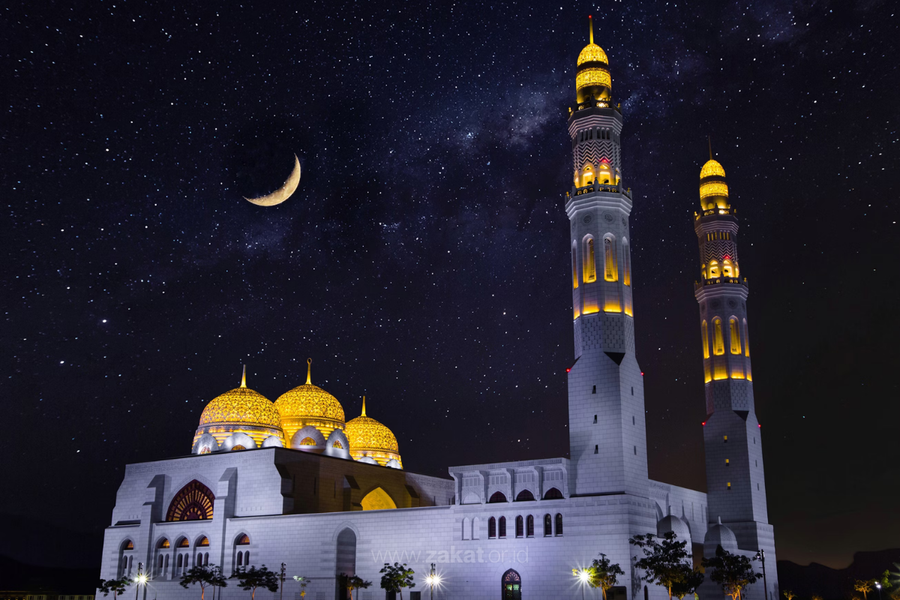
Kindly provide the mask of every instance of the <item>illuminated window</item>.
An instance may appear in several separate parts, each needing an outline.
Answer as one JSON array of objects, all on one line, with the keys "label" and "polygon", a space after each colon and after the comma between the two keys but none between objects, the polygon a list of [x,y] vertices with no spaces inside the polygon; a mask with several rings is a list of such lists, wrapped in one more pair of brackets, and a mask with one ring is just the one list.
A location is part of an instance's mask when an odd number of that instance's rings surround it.
[{"label": "illuminated window", "polygon": [[315,440],[313,438],[309,437],[305,437],[300,441],[300,445],[303,446],[316,446],[317,444]]},{"label": "illuminated window", "polygon": [[521,515],[516,517],[515,522],[515,537],[520,538],[524,537],[524,520]]},{"label": "illuminated window", "polygon": [[498,537],[502,538],[506,538],[506,518],[503,516],[501,516],[498,521]]},{"label": "illuminated window", "polygon": [[749,357],[749,335],[747,321],[746,319],[743,320],[744,334],[744,342],[745,356]]},{"label": "illuminated window", "polygon": [[178,521],[211,519],[213,515],[214,496],[208,488],[197,480],[193,480],[180,490],[171,501],[165,521]]},{"label": "illuminated window", "polygon": [[723,443],[727,443],[728,439],[728,437],[729,436],[725,435],[723,437]]},{"label": "illuminated window", "polygon": [[233,446],[231,450],[234,451],[241,451],[247,449],[242,445],[238,444],[238,445]]},{"label": "illuminated window", "polygon": [[206,537],[202,537],[196,545],[199,547],[208,547],[210,544],[209,539]]},{"label": "illuminated window", "polygon": [[730,466],[730,460],[726,458],[725,461],[726,466]]},{"label": "illuminated window", "polygon": [[244,534],[243,534],[235,541],[236,545],[249,545],[250,541],[248,535]]},{"label": "illuminated window", "polygon": [[170,548],[170,543],[168,539],[167,538],[163,538],[159,543],[158,548]]},{"label": "illuminated window", "polygon": [[731,260],[725,259],[723,262],[723,276],[729,278],[734,277],[734,272]]},{"label": "illuminated window", "polygon": [[558,513],[555,518],[555,535],[559,536],[563,534],[563,519],[562,515]]},{"label": "illuminated window", "polygon": [[713,320],[714,336],[713,353],[718,356],[724,354],[724,344],[721,318],[716,318]]},{"label": "illuminated window", "polygon": [[496,520],[494,517],[490,517],[488,523],[488,535],[490,539],[496,538]]},{"label": "illuminated window", "polygon": [[735,317],[731,317],[729,322],[730,326],[730,345],[731,353],[739,355],[741,352],[741,345],[739,327],[737,319]]},{"label": "illuminated window", "polygon": [[606,281],[617,281],[618,275],[615,252],[615,245],[612,237],[607,235],[604,239],[604,261],[605,271],[604,276]]},{"label": "illuminated window", "polygon": [[586,283],[594,282],[596,279],[596,273],[595,256],[594,239],[588,235],[584,240],[583,247],[583,281]]},{"label": "illuminated window", "polygon": [[546,514],[544,517],[544,537],[548,537],[552,536],[552,518],[550,514]]},{"label": "illuminated window", "polygon": [[704,359],[709,358],[709,348],[708,331],[708,327],[707,322],[703,319],[701,326],[702,345],[703,349],[703,355]]},{"label": "illuminated window", "polygon": [[730,490],[731,488],[731,482],[728,482],[727,485],[727,489]]},{"label": "illuminated window", "polygon": [[534,537],[534,519],[533,515],[528,515],[526,519],[526,537]]},{"label": "illuminated window", "polygon": [[598,183],[603,184],[609,184],[611,179],[610,174],[609,167],[607,164],[603,163],[598,171]]},{"label": "illuminated window", "polygon": [[630,255],[629,246],[627,239],[623,239],[623,244],[624,272],[624,285],[628,286],[632,285],[631,284]]},{"label": "illuminated window", "polygon": [[594,178],[593,172],[589,164],[585,169],[583,173],[583,177],[581,186],[588,186],[593,184]]},{"label": "illuminated window", "polygon": [[719,270],[718,261],[712,260],[709,264],[709,279],[714,279],[719,277]]},{"label": "illuminated window", "polygon": [[333,442],[332,447],[338,449],[343,449],[343,448],[342,444],[338,441],[337,440]]},{"label": "illuminated window", "polygon": [[187,538],[181,538],[178,542],[177,547],[180,548],[187,548],[190,546],[189,542]]},{"label": "illuminated window", "polygon": [[573,285],[573,289],[578,289],[577,262],[577,255],[575,243],[573,242],[572,250],[571,254],[572,260],[572,269]]},{"label": "illuminated window", "polygon": [[125,543],[124,550],[133,550],[134,548],[134,546],[133,541],[129,540]]}]

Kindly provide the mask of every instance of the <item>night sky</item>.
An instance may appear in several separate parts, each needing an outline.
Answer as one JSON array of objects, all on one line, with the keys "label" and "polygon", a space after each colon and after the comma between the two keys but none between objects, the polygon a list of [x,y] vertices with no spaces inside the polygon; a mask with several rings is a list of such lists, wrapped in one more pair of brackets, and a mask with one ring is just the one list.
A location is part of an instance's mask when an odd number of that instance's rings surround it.
[{"label": "night sky", "polygon": [[[187,455],[204,404],[240,383],[241,364],[248,364],[248,385],[272,400],[305,380],[307,356],[313,359],[312,380],[341,400],[348,419],[358,416],[363,393],[369,414],[395,431],[407,470],[445,476],[450,465],[564,456],[568,453],[566,371],[574,357],[565,192],[571,187],[571,151],[565,121],[575,96],[575,59],[587,41],[589,13],[611,62],[614,100],[622,103],[624,183],[633,189],[632,237],[637,356],[645,376],[651,478],[705,490],[701,423],[705,418],[698,308],[692,293],[700,262],[693,227],[700,167],[708,157],[707,136],[726,173],[740,222],[741,273],[749,278],[750,335],[757,413],[762,424],[769,509],[780,559],[843,566],[856,550],[900,547],[897,357],[900,235],[898,224],[900,96],[897,4],[883,0],[548,3],[274,2],[212,8],[213,3],[108,1],[84,3],[22,2],[0,8],[2,241],[0,357],[3,447],[0,516],[65,527],[95,541],[108,523],[125,464]],[[280,187],[297,153],[304,170],[298,191],[283,205],[262,209],[243,200]],[[73,554],[73,564],[99,565],[100,554],[83,555],[74,536],[60,535],[53,545]],[[26,556],[47,539],[4,540],[3,553]]]}]

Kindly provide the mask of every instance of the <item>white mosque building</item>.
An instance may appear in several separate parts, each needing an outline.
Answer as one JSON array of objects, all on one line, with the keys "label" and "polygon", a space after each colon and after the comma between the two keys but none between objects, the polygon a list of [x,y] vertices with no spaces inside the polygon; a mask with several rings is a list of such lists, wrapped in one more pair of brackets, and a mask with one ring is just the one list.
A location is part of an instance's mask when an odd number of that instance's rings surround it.
[{"label": "white mosque building", "polygon": [[[340,574],[356,574],[374,585],[353,595],[360,600],[383,598],[379,571],[385,562],[403,561],[416,571],[414,587],[404,593],[413,600],[432,595],[425,579],[433,562],[442,581],[432,597],[474,600],[581,597],[572,569],[586,565],[603,552],[626,571],[609,600],[666,599],[665,589],[644,583],[632,562],[639,551],[627,542],[635,534],[675,532],[699,557],[713,555],[717,546],[751,557],[764,550],[768,582],[754,584],[743,594],[746,599],[778,598],[773,527],[768,523],[761,434],[755,413],[748,335],[746,278],[741,277],[737,251],[738,225],[721,164],[711,159],[700,172],[701,212],[694,217],[703,274],[694,291],[700,310],[707,413],[705,427],[707,494],[649,479],[643,381],[635,354],[629,219],[633,205],[631,191],[624,187],[620,147],[623,118],[612,97],[609,61],[592,39],[577,58],[576,103],[567,122],[574,156],[573,187],[564,200],[570,223],[571,278],[574,306],[574,360],[568,375],[570,457],[449,467],[447,479],[405,472],[395,435],[366,412],[348,422],[340,401],[313,383],[309,369],[306,383],[284,393],[274,402],[242,384],[212,400],[203,411],[190,455],[128,465],[105,536],[100,577],[108,579],[145,573],[151,580],[136,592],[146,599],[194,599],[200,590],[181,588],[179,579],[192,565],[219,565],[227,576],[237,567],[288,564],[283,598],[301,598],[301,588],[290,575],[307,576],[306,599],[344,599],[347,592],[336,583]],[[222,600],[245,598],[247,594],[232,583],[217,593]],[[721,589],[707,581],[699,593],[702,598],[724,598]],[[257,590],[257,598],[280,598],[280,594]]]}]

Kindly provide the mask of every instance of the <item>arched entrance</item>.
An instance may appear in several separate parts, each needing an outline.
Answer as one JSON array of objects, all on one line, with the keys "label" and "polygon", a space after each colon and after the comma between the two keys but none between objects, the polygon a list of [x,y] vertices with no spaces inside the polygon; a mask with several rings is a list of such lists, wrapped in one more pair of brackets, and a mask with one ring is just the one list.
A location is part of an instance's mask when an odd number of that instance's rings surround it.
[{"label": "arched entrance", "polygon": [[336,578],[336,598],[339,600],[347,600],[348,596],[348,592],[345,586],[341,584],[342,575],[352,576],[355,575],[357,538],[355,533],[350,528],[345,528],[339,534],[337,538],[335,578]]},{"label": "arched entrance", "polygon": [[502,594],[501,598],[504,600],[521,600],[521,577],[515,570],[509,569],[502,575]]}]

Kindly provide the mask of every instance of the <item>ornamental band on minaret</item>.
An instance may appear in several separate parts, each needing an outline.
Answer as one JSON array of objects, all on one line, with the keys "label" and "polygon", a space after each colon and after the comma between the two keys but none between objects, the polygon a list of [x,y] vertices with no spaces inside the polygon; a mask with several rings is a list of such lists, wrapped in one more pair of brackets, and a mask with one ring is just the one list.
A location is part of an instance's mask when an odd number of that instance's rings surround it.
[{"label": "ornamental band on minaret", "polygon": [[570,110],[568,128],[574,155],[573,187],[567,195],[566,211],[569,218],[574,317],[575,360],[568,377],[570,446],[575,494],[628,493],[647,494],[647,458],[642,376],[635,357],[631,267],[628,220],[632,207],[631,192],[623,186],[620,158],[621,108],[612,101],[610,69],[606,53],[593,42],[593,27],[591,22],[590,42],[578,55],[576,80],[576,107]]}]

